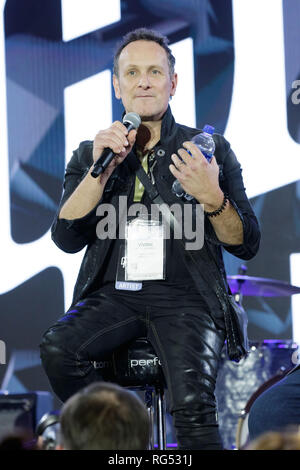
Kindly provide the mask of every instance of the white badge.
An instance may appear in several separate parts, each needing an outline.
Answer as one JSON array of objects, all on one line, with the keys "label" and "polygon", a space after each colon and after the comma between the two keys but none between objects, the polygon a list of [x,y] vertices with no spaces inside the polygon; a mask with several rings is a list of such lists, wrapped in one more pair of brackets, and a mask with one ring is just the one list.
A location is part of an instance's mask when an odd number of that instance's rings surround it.
[{"label": "white badge", "polygon": [[126,224],[125,254],[126,258],[125,275],[125,280],[132,280],[136,281],[143,280],[154,280],[165,279],[165,245],[164,226],[160,221],[152,220],[147,220],[139,217]]}]

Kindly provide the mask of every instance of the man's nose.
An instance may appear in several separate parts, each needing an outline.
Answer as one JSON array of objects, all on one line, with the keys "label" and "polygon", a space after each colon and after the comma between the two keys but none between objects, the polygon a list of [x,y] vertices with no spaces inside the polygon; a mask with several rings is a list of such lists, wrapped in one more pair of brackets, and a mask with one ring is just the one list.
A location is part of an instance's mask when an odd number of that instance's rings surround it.
[{"label": "man's nose", "polygon": [[143,73],[145,74],[141,74],[139,82],[139,86],[141,86],[143,88],[147,88],[151,86],[149,79],[149,77],[147,73]]}]

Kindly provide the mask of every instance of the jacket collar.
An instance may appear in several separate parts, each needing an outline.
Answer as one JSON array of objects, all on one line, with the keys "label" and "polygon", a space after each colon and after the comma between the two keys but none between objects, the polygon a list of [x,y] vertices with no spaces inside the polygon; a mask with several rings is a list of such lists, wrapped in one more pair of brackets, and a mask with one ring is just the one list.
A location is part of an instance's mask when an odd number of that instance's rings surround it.
[{"label": "jacket collar", "polygon": [[166,145],[170,139],[171,140],[173,138],[176,131],[176,123],[171,110],[170,105],[168,105],[168,107],[164,115],[162,120],[161,133],[161,138],[160,140],[162,145]]}]

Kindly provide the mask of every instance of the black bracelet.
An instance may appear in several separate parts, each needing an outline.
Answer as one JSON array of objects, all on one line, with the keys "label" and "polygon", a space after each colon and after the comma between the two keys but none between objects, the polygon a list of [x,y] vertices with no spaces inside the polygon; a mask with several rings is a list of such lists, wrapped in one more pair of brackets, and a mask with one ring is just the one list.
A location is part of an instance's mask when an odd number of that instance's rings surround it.
[{"label": "black bracelet", "polygon": [[218,209],[212,212],[206,212],[205,210],[205,214],[209,217],[215,217],[222,213],[224,210],[226,206],[228,199],[227,195],[225,193],[224,196],[222,204]]}]

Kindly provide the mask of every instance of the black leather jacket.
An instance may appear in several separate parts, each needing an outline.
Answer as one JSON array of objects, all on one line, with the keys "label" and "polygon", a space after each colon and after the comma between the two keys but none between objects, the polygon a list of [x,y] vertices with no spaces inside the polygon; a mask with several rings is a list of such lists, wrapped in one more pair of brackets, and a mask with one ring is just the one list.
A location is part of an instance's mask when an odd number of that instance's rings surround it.
[{"label": "black leather jacket", "polygon": [[[102,199],[90,213],[80,219],[72,220],[58,219],[58,214],[62,206],[88,172],[93,162],[92,155],[93,142],[84,140],[75,151],[66,169],[63,194],[57,214],[52,227],[52,239],[61,250],[70,253],[75,253],[87,246],[74,291],[73,304],[95,289],[95,280],[100,278],[105,269],[107,256],[111,242],[109,238],[101,240],[96,237],[96,226],[100,219],[96,214],[96,210],[99,204],[104,202],[113,204],[116,210],[118,221],[118,198],[129,194],[130,189],[135,180],[135,175],[125,160],[115,170],[107,182]],[[258,223],[246,195],[239,163],[229,144],[222,135],[214,134],[214,138],[216,146],[215,155],[220,170],[219,181],[221,189],[228,194],[231,202],[237,211],[242,221],[244,234],[243,245],[228,245],[219,241],[208,218],[205,221],[205,245],[199,252],[208,248],[213,252],[224,280],[226,276],[222,256],[222,248],[242,259],[249,260],[256,254],[259,247],[260,235]],[[154,168],[154,175],[157,188],[163,200],[168,204],[178,203],[179,199],[172,193],[171,189],[174,178],[169,169],[172,153],[176,153],[184,141],[190,140],[193,136],[202,131],[176,123],[169,106],[162,120],[161,139],[155,148],[157,163]],[[214,297],[215,285],[203,285],[200,278],[196,283],[200,293]],[[198,269],[203,273],[207,267],[203,266],[203,259],[195,253]],[[215,309],[220,307],[216,298]]]}]

